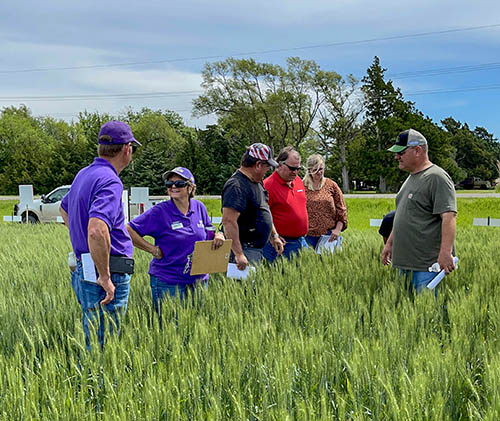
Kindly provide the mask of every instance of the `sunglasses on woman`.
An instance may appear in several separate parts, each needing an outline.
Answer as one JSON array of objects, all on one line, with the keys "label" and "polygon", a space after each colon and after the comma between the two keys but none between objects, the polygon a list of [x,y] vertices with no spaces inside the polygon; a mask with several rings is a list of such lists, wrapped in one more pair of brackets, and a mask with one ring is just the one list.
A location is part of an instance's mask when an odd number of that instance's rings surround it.
[{"label": "sunglasses on woman", "polygon": [[187,186],[188,184],[188,182],[184,180],[179,180],[175,181],[165,181],[165,185],[167,188],[171,188],[174,186],[177,188],[183,188]]}]

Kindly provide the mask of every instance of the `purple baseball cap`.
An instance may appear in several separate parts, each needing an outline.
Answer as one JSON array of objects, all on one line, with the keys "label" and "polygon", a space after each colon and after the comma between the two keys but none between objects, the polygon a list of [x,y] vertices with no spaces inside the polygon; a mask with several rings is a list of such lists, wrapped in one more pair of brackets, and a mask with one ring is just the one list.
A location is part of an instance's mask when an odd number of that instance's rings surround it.
[{"label": "purple baseball cap", "polygon": [[130,127],[127,123],[120,121],[110,121],[102,125],[98,137],[98,143],[104,145],[121,144],[125,144],[133,142],[142,147],[142,144],[135,139],[133,135]]},{"label": "purple baseball cap", "polygon": [[189,181],[193,184],[195,184],[195,180],[193,175],[190,170],[184,167],[177,167],[167,172],[165,172],[162,176],[163,180],[167,181],[169,177],[173,174],[175,174]]}]

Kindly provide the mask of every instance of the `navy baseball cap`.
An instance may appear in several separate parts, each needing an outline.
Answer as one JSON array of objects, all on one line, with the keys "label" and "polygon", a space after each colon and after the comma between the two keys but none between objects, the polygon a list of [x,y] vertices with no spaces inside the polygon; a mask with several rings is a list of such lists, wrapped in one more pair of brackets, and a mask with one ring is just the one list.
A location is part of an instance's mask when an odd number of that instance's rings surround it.
[{"label": "navy baseball cap", "polygon": [[419,132],[413,129],[409,129],[402,132],[398,135],[398,139],[394,145],[387,150],[391,152],[398,153],[403,151],[409,147],[413,147],[421,145],[426,145],[427,141],[425,137]]},{"label": "navy baseball cap", "polygon": [[98,143],[105,145],[121,144],[125,144],[133,142],[142,147],[142,144],[135,139],[133,135],[130,127],[127,123],[120,121],[110,121],[102,125],[98,137]]}]

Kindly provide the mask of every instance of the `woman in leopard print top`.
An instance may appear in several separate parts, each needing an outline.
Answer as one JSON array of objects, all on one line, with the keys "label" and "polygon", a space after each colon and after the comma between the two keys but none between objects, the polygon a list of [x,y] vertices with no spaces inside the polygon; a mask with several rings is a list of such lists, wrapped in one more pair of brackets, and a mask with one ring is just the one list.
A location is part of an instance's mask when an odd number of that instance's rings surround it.
[{"label": "woman in leopard print top", "polygon": [[341,232],[347,228],[347,211],[342,191],[337,184],[333,180],[324,177],[325,164],[323,158],[316,154],[309,157],[307,161],[307,172],[303,180],[304,184],[306,188],[307,208],[309,219],[309,229],[306,238],[306,240],[310,246],[315,247],[321,235],[330,235],[331,241],[337,239]]}]

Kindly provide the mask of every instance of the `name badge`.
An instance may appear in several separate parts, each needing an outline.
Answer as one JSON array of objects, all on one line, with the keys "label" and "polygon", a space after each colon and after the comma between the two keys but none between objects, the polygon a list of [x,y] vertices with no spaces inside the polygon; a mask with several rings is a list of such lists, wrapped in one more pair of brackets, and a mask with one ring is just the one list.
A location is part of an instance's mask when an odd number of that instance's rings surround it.
[{"label": "name badge", "polygon": [[183,226],[182,222],[175,222],[171,224],[171,227],[173,230],[177,230],[183,228]]},{"label": "name badge", "polygon": [[202,220],[201,219],[197,225],[198,228],[205,228],[205,227]]},{"label": "name badge", "polygon": [[297,193],[305,191],[303,189],[299,189],[298,188]]}]

